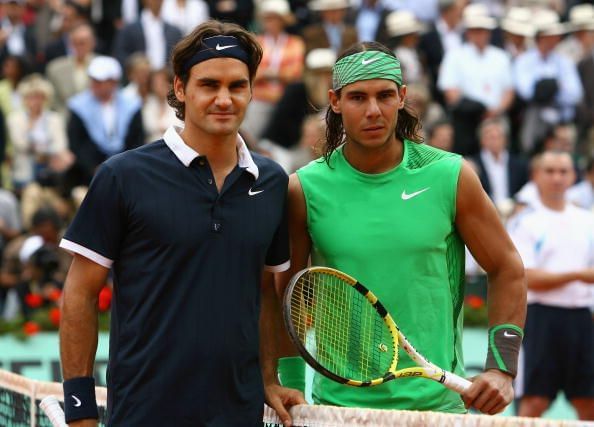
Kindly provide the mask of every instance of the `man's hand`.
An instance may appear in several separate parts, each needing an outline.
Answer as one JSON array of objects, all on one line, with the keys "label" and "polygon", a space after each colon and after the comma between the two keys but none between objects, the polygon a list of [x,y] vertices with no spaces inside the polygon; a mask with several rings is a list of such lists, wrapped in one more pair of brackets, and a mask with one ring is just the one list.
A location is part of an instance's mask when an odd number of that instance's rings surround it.
[{"label": "man's hand", "polygon": [[512,402],[514,395],[512,384],[513,380],[511,376],[498,370],[491,369],[471,379],[473,383],[471,387],[462,395],[466,408],[473,407],[485,414],[493,415],[501,412]]},{"label": "man's hand", "polygon": [[267,404],[276,411],[278,415],[281,419],[285,427],[289,427],[292,426],[292,420],[288,411],[292,406],[300,404],[307,404],[302,393],[297,390],[284,387],[277,384],[272,384],[265,387],[265,399]]}]

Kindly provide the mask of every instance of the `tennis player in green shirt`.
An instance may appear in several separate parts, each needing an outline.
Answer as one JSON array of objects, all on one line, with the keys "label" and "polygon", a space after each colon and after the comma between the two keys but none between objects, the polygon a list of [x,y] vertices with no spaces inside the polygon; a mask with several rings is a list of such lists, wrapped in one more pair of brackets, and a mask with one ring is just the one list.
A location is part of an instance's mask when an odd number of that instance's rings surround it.
[{"label": "tennis player in green shirt", "polygon": [[[512,381],[515,375],[526,310],[526,288],[522,262],[476,175],[460,156],[427,146],[418,141],[419,120],[405,104],[407,89],[403,83],[399,61],[389,49],[375,42],[365,42],[352,46],[338,58],[333,70],[333,89],[329,91],[330,106],[326,114],[327,138],[324,157],[305,166],[290,177],[289,194],[291,249],[291,269],[276,278],[281,293],[292,274],[311,264],[335,268],[355,277],[370,288],[384,304],[404,333],[421,353],[437,365],[463,376],[462,327],[464,288],[464,244],[488,275],[489,330],[488,353],[484,372],[472,379],[473,385],[461,396],[436,382],[413,378],[391,381],[375,387],[359,388],[343,385],[316,374],[313,385],[313,400],[320,404],[387,409],[408,409],[463,413],[471,406],[486,414],[500,413],[513,399]],[[287,339],[284,358],[279,359],[279,374],[284,385],[302,387],[303,365]],[[415,365],[406,355],[401,355],[398,369]]]}]

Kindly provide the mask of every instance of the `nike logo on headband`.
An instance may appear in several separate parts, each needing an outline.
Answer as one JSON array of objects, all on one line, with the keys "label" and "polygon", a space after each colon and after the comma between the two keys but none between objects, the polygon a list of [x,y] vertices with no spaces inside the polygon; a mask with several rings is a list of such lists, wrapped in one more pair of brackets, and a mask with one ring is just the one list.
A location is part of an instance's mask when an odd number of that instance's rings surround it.
[{"label": "nike logo on headband", "polygon": [[362,65],[367,65],[372,63],[380,59],[381,58],[375,57],[377,58],[364,59],[361,61]]},{"label": "nike logo on headband", "polygon": [[221,46],[217,43],[216,47],[214,48],[218,51],[224,50],[230,48],[235,47],[238,45],[233,45]]}]

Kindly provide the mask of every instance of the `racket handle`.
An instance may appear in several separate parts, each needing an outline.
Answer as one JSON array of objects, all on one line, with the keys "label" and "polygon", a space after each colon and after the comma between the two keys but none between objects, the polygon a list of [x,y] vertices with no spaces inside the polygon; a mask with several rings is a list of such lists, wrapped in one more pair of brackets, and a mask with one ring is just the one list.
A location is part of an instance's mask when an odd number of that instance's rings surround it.
[{"label": "racket handle", "polygon": [[54,427],[68,427],[65,420],[65,416],[63,411],[60,405],[58,400],[53,396],[47,396],[41,401],[39,405],[49,419],[53,426]]},{"label": "racket handle", "polygon": [[455,374],[450,372],[445,372],[445,377],[443,383],[446,387],[462,395],[472,384],[470,381]]}]

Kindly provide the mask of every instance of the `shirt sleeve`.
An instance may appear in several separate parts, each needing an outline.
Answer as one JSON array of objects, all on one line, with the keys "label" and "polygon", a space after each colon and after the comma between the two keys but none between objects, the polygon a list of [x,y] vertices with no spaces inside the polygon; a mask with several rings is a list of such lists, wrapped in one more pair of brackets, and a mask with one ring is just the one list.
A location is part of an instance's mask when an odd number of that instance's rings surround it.
[{"label": "shirt sleeve", "polygon": [[536,255],[538,243],[526,225],[526,221],[523,214],[519,213],[520,218],[512,218],[509,223],[508,228],[508,232],[520,255],[525,268],[536,268]]},{"label": "shirt sleeve", "polygon": [[287,270],[290,266],[290,253],[288,229],[288,207],[285,199],[281,221],[280,221],[268,250],[265,261],[265,270],[271,272],[281,272]]},{"label": "shirt sleeve", "polygon": [[91,183],[89,190],[68,230],[60,243],[60,247],[83,256],[109,269],[117,258],[125,226],[124,203],[117,177],[114,171],[110,166],[103,164],[97,172]]}]

